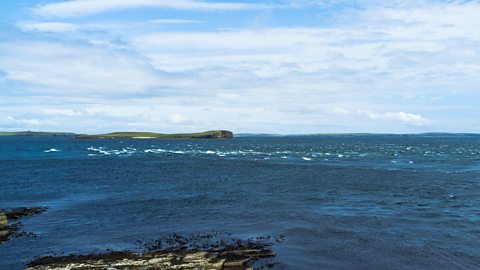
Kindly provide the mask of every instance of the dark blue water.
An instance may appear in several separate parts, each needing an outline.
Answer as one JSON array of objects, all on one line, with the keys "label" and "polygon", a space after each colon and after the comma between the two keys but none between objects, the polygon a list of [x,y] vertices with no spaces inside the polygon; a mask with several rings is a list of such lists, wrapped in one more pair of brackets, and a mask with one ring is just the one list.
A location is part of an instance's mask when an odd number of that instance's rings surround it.
[{"label": "dark blue water", "polygon": [[0,137],[0,208],[27,206],[50,206],[45,214],[24,219],[24,231],[36,233],[38,237],[20,237],[0,245],[0,269],[22,269],[33,257],[55,254],[101,252],[107,249],[139,249],[136,240],[151,240],[174,232],[183,234],[222,231],[240,238],[284,234],[285,241],[275,244],[277,269],[480,269],[480,136],[433,137],[377,136],[373,137],[320,137],[238,138],[231,140],[79,140],[57,137]]}]

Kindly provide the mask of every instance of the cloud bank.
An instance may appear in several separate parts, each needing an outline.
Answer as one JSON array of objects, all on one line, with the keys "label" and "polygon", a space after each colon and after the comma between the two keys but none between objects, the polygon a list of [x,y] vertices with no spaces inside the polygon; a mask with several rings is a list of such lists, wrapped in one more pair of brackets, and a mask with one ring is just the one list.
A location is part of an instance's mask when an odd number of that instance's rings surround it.
[{"label": "cloud bank", "polygon": [[[241,132],[304,133],[333,132],[379,132],[480,131],[478,106],[480,79],[480,16],[480,2],[404,1],[383,2],[377,1],[298,1],[282,5],[294,7],[296,13],[287,21],[282,20],[286,10],[272,9],[273,5],[256,2],[170,1],[142,1],[77,0],[36,4],[30,17],[17,19],[18,33],[0,43],[0,116],[0,127],[11,129],[45,129],[90,132],[121,130],[144,130],[170,132],[223,128]],[[127,20],[120,16],[102,14],[116,10],[134,12],[138,18]],[[148,13],[151,8],[176,11],[169,16]],[[270,16],[273,22],[258,26],[258,17]],[[95,20],[87,19],[88,15],[96,15]],[[209,11],[232,11],[213,14]]]}]

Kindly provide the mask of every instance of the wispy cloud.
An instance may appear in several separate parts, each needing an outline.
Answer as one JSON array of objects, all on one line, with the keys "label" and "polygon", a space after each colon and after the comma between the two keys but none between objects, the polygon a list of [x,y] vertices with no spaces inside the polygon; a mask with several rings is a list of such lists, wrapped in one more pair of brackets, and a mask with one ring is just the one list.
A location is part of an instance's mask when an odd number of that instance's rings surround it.
[{"label": "wispy cloud", "polygon": [[[438,130],[460,131],[474,128],[480,114],[478,110],[480,61],[480,16],[480,3],[452,1],[395,1],[387,3],[378,0],[346,1],[295,1],[300,15],[320,7],[317,16],[333,13],[333,23],[316,25],[311,23],[305,25],[287,22],[259,27],[252,26],[235,13],[192,14],[190,10],[242,10],[273,7],[251,2],[187,1],[141,1],[78,0],[41,4],[35,10],[37,15],[69,18],[56,19],[40,17],[22,18],[17,24],[22,31],[17,37],[0,41],[0,76],[0,115],[9,115],[13,118],[0,118],[0,126],[16,126],[23,129],[36,123],[48,129],[64,129],[81,132],[101,126],[104,131],[117,130],[187,131],[221,127],[241,132],[262,132],[303,133],[354,131],[403,132]],[[162,19],[141,18],[137,21],[126,21],[112,14],[102,17],[76,19],[71,17],[142,7],[169,8],[172,14],[157,14]],[[238,22],[229,30],[220,30],[228,20]],[[269,10],[273,17],[285,14]],[[171,24],[182,24],[181,31]],[[166,24],[160,28],[153,24]]]},{"label": "wispy cloud", "polygon": [[390,120],[406,124],[418,126],[427,126],[430,121],[422,116],[417,114],[408,113],[402,112],[394,112],[378,113],[370,111],[358,111],[359,114],[365,115],[371,119],[376,120]]},{"label": "wispy cloud", "polygon": [[419,114],[410,113],[402,112],[373,112],[375,111],[361,109],[357,110],[348,109],[337,107],[330,108],[328,107],[323,109],[327,114],[344,117],[367,118],[372,120],[389,121],[396,123],[415,126],[421,127],[431,125],[432,121]]},{"label": "wispy cloud", "polygon": [[23,84],[22,91],[28,93],[30,88],[36,94],[46,94],[86,96],[90,95],[111,96],[146,92],[149,88],[161,86],[161,78],[155,69],[151,68],[141,57],[132,53],[109,51],[111,50],[85,45],[40,41],[31,42],[19,41],[14,43],[0,44],[0,50],[7,53],[0,56],[0,67],[8,67],[6,79]]},{"label": "wispy cloud", "polygon": [[33,10],[35,14],[42,16],[63,17],[78,17],[105,12],[136,8],[163,8],[185,10],[221,11],[222,10],[240,10],[261,9],[270,8],[271,6],[259,3],[239,2],[218,2],[195,0],[177,0],[173,1],[169,0],[72,0],[70,1],[65,1],[39,5]]},{"label": "wispy cloud", "polygon": [[196,20],[195,20],[177,19],[154,19],[156,20],[152,20],[148,21],[151,23],[158,24],[186,24],[199,23],[202,21]]}]

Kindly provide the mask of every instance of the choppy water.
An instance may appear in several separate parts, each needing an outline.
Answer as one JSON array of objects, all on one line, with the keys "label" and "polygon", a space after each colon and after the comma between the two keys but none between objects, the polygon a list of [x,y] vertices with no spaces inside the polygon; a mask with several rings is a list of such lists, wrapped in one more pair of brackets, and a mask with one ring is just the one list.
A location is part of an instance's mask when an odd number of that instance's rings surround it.
[{"label": "choppy water", "polygon": [[0,269],[20,269],[36,256],[104,251],[108,249],[138,249],[137,240],[149,240],[174,232],[185,234],[224,231],[241,238],[283,234],[286,240],[275,245],[277,269],[480,269],[480,136],[414,136],[376,136],[372,137],[299,137],[237,138],[230,140],[77,140],[59,137],[0,137],[0,208],[37,205],[51,207],[46,213],[23,220],[24,230],[38,234],[38,238],[22,237],[0,245]]}]

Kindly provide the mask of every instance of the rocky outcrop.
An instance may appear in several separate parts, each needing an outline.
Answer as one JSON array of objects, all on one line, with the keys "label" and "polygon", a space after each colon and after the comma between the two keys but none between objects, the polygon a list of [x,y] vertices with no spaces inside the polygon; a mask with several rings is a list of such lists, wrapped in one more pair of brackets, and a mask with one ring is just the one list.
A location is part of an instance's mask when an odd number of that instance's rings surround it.
[{"label": "rocky outcrop", "polygon": [[[83,269],[177,269],[188,270],[207,269],[211,270],[218,269],[242,270],[251,269],[253,263],[261,259],[271,258],[275,256],[270,244],[251,241],[231,240],[220,240],[213,242],[208,242],[216,236],[212,235],[203,235],[199,237],[184,237],[174,234],[172,237],[160,239],[150,244],[146,244],[144,253],[120,252],[115,252],[103,254],[77,255],[73,255],[62,257],[52,257],[52,256],[40,258],[30,263],[27,268],[29,270],[38,270]],[[201,239],[208,241],[206,242],[197,242]]]},{"label": "rocky outcrop", "polygon": [[5,212],[0,212],[0,242],[6,240],[8,237],[10,233],[10,231],[7,225],[8,225],[8,220],[6,216]]},{"label": "rocky outcrop", "polygon": [[30,208],[24,207],[23,208],[19,208],[8,210],[0,210],[0,243],[8,240],[10,236],[17,236],[24,235],[28,234],[19,232],[19,228],[23,225],[17,221],[22,218],[39,214],[47,210],[47,207],[34,207]]},{"label": "rocky outcrop", "polygon": [[234,137],[233,132],[224,130],[218,130],[220,131],[215,131],[210,134],[207,135],[203,138],[208,139],[229,139]]},{"label": "rocky outcrop", "polygon": [[239,270],[244,269],[251,269],[249,263],[254,260],[261,258],[271,257],[275,255],[273,252],[262,249],[239,249],[235,250],[221,252],[203,251],[168,252],[145,254],[136,254],[120,252],[98,255],[72,256],[57,258],[50,257],[40,259],[30,264],[27,269],[32,270],[91,269],[180,269],[184,270],[191,269],[235,269]]}]

